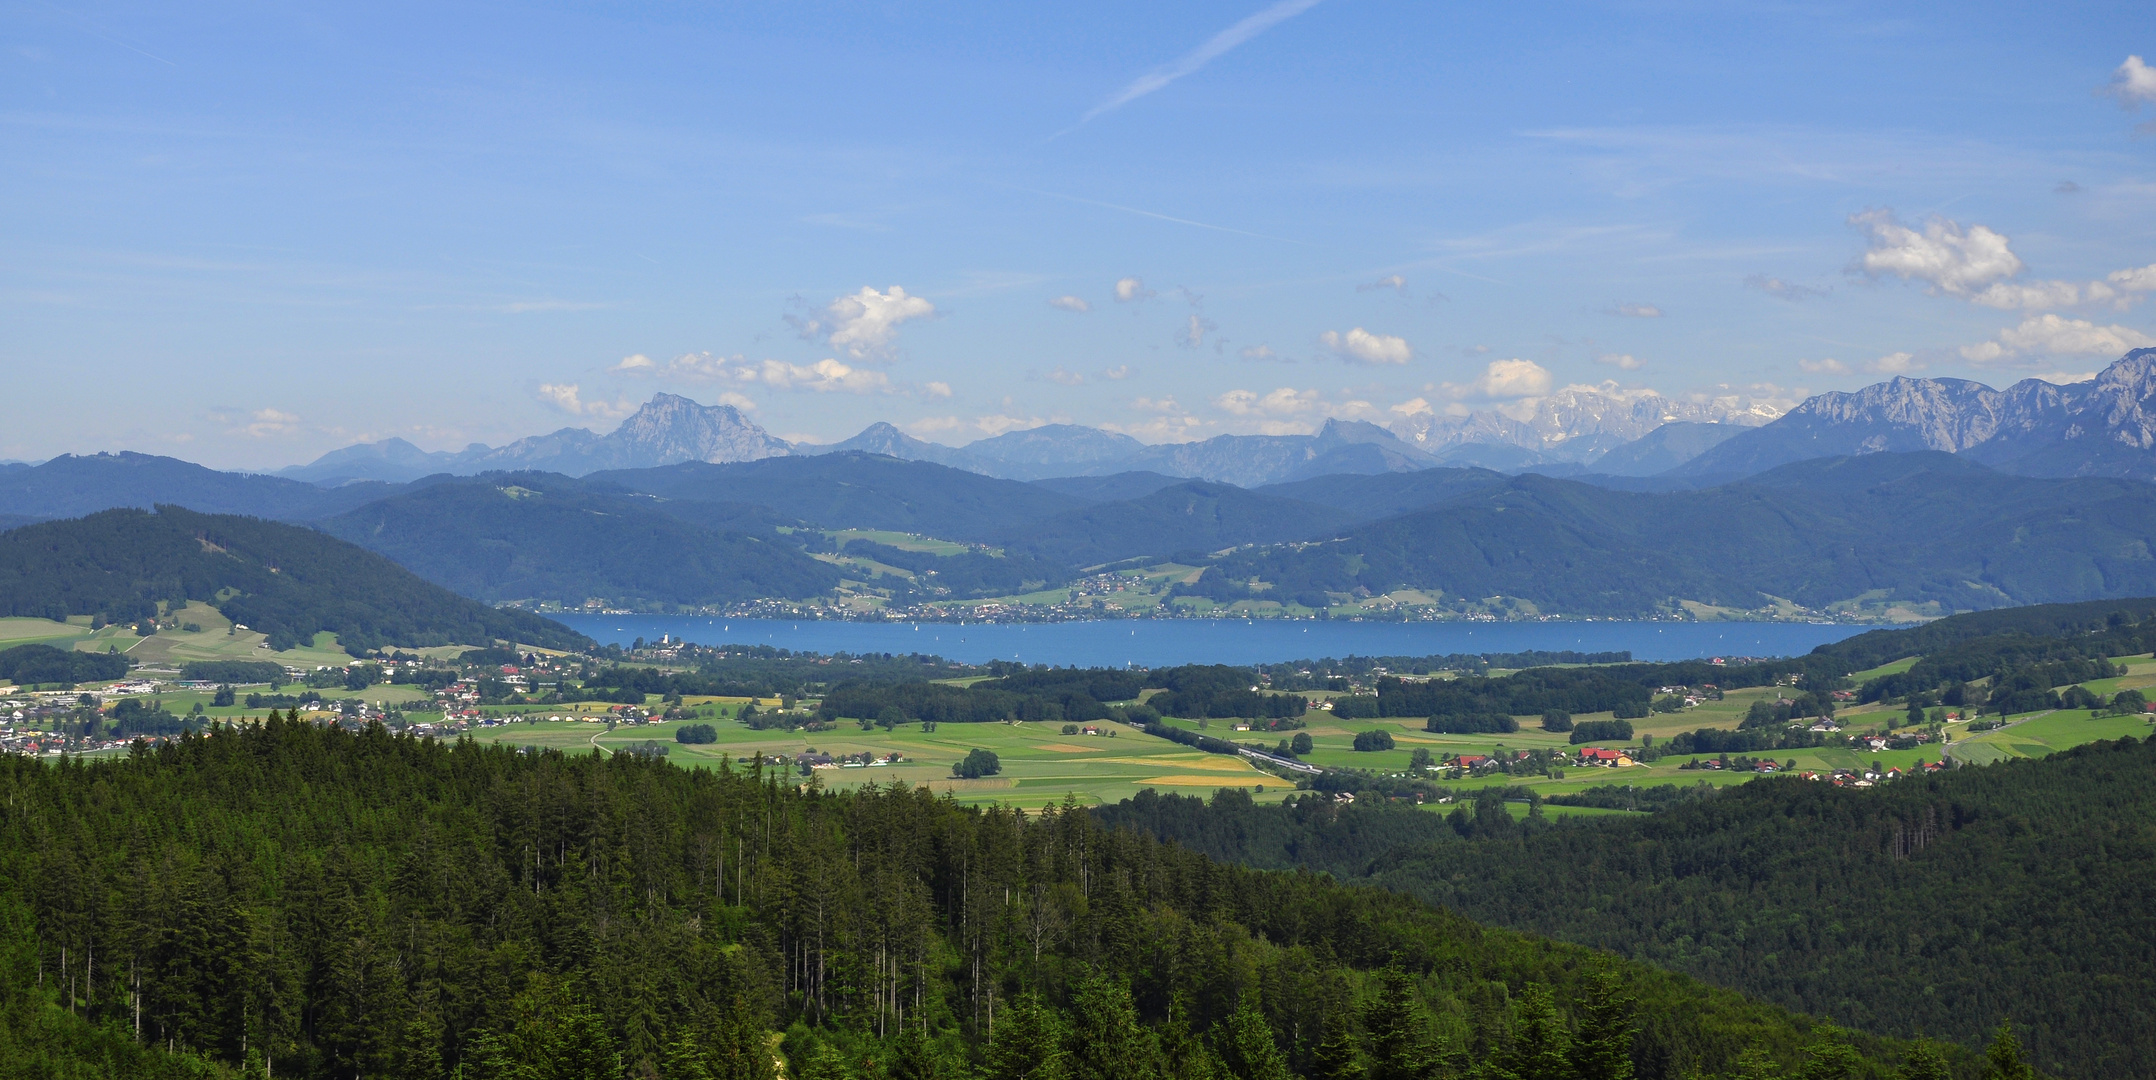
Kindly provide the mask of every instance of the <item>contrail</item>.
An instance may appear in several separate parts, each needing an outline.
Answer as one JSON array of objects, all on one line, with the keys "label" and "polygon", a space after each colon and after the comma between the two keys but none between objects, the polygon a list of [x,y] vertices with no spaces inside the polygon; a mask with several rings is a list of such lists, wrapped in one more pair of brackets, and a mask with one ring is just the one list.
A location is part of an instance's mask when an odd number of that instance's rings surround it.
[{"label": "contrail", "polygon": [[1321,0],[1277,0],[1273,4],[1220,32],[1170,65],[1139,77],[1117,94],[1086,113],[1077,123],[1082,124],[1164,87],[1178,79],[1202,69],[1206,64],[1277,24],[1315,6]]},{"label": "contrail", "polygon": [[39,0],[44,6],[74,21],[81,31],[169,66],[178,67],[176,63],[90,26],[79,16],[46,0]]},{"label": "contrail", "polygon": [[1059,199],[1204,229],[1257,238],[1308,246],[1308,242],[1182,218],[1133,207],[1057,192],[1005,184],[996,185],[1041,196]]}]

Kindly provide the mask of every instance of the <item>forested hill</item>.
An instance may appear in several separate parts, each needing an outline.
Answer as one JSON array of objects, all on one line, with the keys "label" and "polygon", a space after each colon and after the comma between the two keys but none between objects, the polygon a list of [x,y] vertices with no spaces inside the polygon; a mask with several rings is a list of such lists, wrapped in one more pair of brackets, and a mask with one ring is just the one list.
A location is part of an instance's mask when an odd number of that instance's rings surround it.
[{"label": "forested hill", "polygon": [[1751,611],[1778,597],[1818,608],[1868,595],[1961,611],[2156,593],[2156,562],[2147,557],[2147,538],[2156,534],[2156,484],[2108,478],[2034,479],[1993,472],[1965,459],[1938,453],[1882,454],[1795,463],[1733,484],[1697,491],[1638,494],[1529,474],[1400,516],[1339,531],[1331,542],[1244,550],[1217,561],[1199,584],[1219,600],[1256,581],[1270,598],[1416,589],[1457,597],[1515,597],[1546,611],[1623,617],[1670,611],[1685,599]]},{"label": "forested hill", "polygon": [[578,603],[593,595],[631,606],[730,604],[767,597],[798,599],[825,593],[838,585],[839,572],[805,554],[798,545],[777,543],[775,530],[752,517],[719,529],[681,520],[658,507],[658,501],[551,474],[500,474],[423,484],[320,523],[325,531],[386,556],[430,581],[487,603],[536,599]]},{"label": "forested hill", "polygon": [[540,647],[584,647],[590,640],[551,620],[520,612],[496,610],[432,584],[378,555],[310,529],[245,517],[203,514],[170,506],[152,512],[122,508],[77,519],[40,523],[0,533],[0,615],[51,618],[85,614],[118,623],[153,615],[159,601],[197,600],[211,603],[230,619],[266,635],[274,649],[291,649],[322,631],[334,632],[348,649],[457,644],[490,645],[500,639]]},{"label": "forested hill", "polygon": [[1658,1080],[1808,1066],[1807,1078],[1884,1077],[1902,1059],[1918,1077],[1945,1078],[1947,1062],[1872,1036],[1847,1037],[1684,976],[1477,924],[1396,894],[1309,875],[1238,870],[1128,831],[1105,831],[1086,812],[963,808],[921,790],[802,791],[752,770],[690,771],[640,757],[531,753],[273,721],[91,763],[0,759],[0,1004],[17,1022],[0,1026],[0,1072],[74,1076],[131,1071],[83,1060],[136,1054],[138,1042],[275,1077],[647,1078],[771,1078],[771,1031],[793,1078],[1164,1080],[1534,1077]]},{"label": "forested hill", "polygon": [[1965,768],[1865,791],[1787,778],[1755,781],[1648,816],[1515,822],[1498,801],[1457,810],[1441,825],[1424,809],[1361,806],[1346,811],[1312,798],[1287,807],[1253,807],[1246,798],[1152,797],[1097,811],[1107,822],[1138,827],[1222,859],[1269,867],[1312,866],[1414,895],[1490,923],[1614,950],[1799,1009],[1891,1035],[1924,1033],[1975,1046],[2005,1017],[2021,1024],[2034,1061],[2059,1075],[2091,1079],[2143,1077],[2156,1054],[2156,740],[2088,744],[2048,758]]}]

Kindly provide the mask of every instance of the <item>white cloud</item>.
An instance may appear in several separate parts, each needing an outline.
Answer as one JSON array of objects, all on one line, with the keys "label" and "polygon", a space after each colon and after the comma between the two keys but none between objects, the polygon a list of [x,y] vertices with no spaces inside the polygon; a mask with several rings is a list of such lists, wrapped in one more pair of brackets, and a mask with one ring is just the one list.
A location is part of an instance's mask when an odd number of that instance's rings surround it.
[{"label": "white cloud", "polygon": [[1945,218],[1931,218],[1920,232],[1899,222],[1890,208],[1850,215],[1849,223],[1867,233],[1870,245],[1859,261],[1864,273],[1876,277],[1890,274],[1906,280],[1919,280],[1946,294],[1965,298],[1993,283],[2015,276],[2024,268],[2020,259],[2011,252],[2007,238],[1983,225],[1964,226]]},{"label": "white cloud", "polygon": [[1655,305],[1640,303],[1619,303],[1609,313],[1624,317],[1647,318],[1663,318],[1664,312]]},{"label": "white cloud", "polygon": [[620,419],[635,411],[635,405],[625,400],[609,403],[602,401],[584,401],[581,397],[579,383],[547,383],[539,386],[537,391],[542,400],[557,410],[567,414],[595,419]]},{"label": "white cloud", "polygon": [[1141,412],[1153,415],[1132,425],[1110,422],[1099,425],[1104,429],[1158,442],[1186,441],[1196,437],[1210,422],[1191,415],[1172,396],[1156,399],[1141,396],[1132,401],[1132,407]]},{"label": "white cloud", "polygon": [[1366,292],[1390,289],[1403,296],[1407,294],[1407,284],[1405,278],[1398,274],[1392,274],[1372,282],[1360,283],[1356,286],[1356,292]]},{"label": "white cloud", "polygon": [[1320,0],[1277,0],[1272,4],[1219,32],[1172,63],[1136,79],[1119,92],[1086,113],[1078,123],[1084,123],[1166,86],[1180,78],[1198,71],[1214,59],[1240,45],[1273,26],[1314,6]]},{"label": "white cloud", "polygon": [[1154,291],[1146,287],[1140,278],[1133,276],[1119,279],[1114,286],[1114,295],[1116,300],[1123,303],[1144,301],[1157,295]]},{"label": "white cloud", "polygon": [[[669,377],[718,382],[742,387],[757,386],[789,391],[865,393],[892,392],[890,379],[881,372],[863,369],[829,358],[805,366],[775,359],[751,361],[740,355],[718,356],[708,353],[687,353],[661,364],[639,353],[628,357],[609,370],[613,373],[632,376]],[[934,395],[940,383],[929,383],[927,389]],[[577,387],[567,383],[566,389],[573,398]],[[949,396],[946,386],[938,396]],[[576,410],[557,405],[570,413]],[[589,415],[590,404],[582,406]],[[733,394],[743,402],[749,400]]]},{"label": "white cloud", "polygon": [[1026,430],[1043,426],[1052,422],[1038,417],[1023,418],[1005,415],[987,415],[978,417],[974,421],[974,426],[991,437],[1015,430]]},{"label": "white cloud", "polygon": [[1425,398],[1417,397],[1392,406],[1390,411],[1404,416],[1412,416],[1424,414],[1431,414],[1435,411]]},{"label": "white cloud", "polygon": [[576,384],[555,384],[549,383],[538,386],[538,393],[541,398],[560,411],[574,415],[582,415],[583,407],[580,397],[580,387]]},{"label": "white cloud", "polygon": [[1333,331],[1325,331],[1320,337],[1321,344],[1328,350],[1344,359],[1369,364],[1406,364],[1412,357],[1412,349],[1404,338],[1371,333],[1360,327],[1355,327],[1344,335]]},{"label": "white cloud", "polygon": [[1908,352],[1895,352],[1878,358],[1868,364],[1867,369],[1875,373],[1890,375],[1907,375],[1923,370],[1927,365]]},{"label": "white cloud", "polygon": [[1101,377],[1109,380],[1118,381],[1131,377],[1135,372],[1129,365],[1118,365],[1118,366],[1106,369],[1101,373]]},{"label": "white cloud", "polygon": [[2071,282],[2054,280],[2019,283],[1996,283],[1969,298],[1977,304],[2003,310],[2038,309],[2071,306],[2085,301],[2096,302],[2112,298],[2115,294],[2111,287],[2101,282],[2090,282],[2086,286]]},{"label": "white cloud", "polygon": [[1242,359],[1254,361],[1268,361],[1280,359],[1278,355],[1266,345],[1261,344],[1242,348],[1238,353]]},{"label": "white cloud", "polygon": [[1548,370],[1529,360],[1514,358],[1490,362],[1480,377],[1468,384],[1443,383],[1441,389],[1455,399],[1476,397],[1494,400],[1524,398],[1546,394],[1553,385],[1553,378]]},{"label": "white cloud", "polygon": [[1074,387],[1084,384],[1085,380],[1083,375],[1059,367],[1045,376],[1047,380],[1061,385]]},{"label": "white cloud", "polygon": [[2109,284],[2123,291],[2136,293],[2147,292],[2156,292],[2156,263],[2148,266],[2116,271],[2108,275],[2106,279]]},{"label": "white cloud", "polygon": [[1959,349],[1961,355],[1972,363],[1985,364],[2019,359],[2052,356],[2083,356],[2116,357],[2134,349],[2156,345],[2156,339],[2135,329],[2121,325],[2102,326],[2087,320],[2062,318],[2054,313],[2027,318],[2019,326],[2002,329],[1995,339]]},{"label": "white cloud", "polygon": [[2051,372],[2038,374],[2031,377],[2058,385],[2066,385],[2091,381],[2096,378],[2097,373],[2093,371],[2085,372]]},{"label": "white cloud", "polygon": [[1840,361],[1832,358],[1825,358],[1820,360],[1802,359],[1797,360],[1799,368],[1809,374],[1843,375],[1849,372],[1850,368]]},{"label": "white cloud", "polygon": [[1798,302],[1808,298],[1826,295],[1829,290],[1813,288],[1788,282],[1778,278],[1765,275],[1755,274],[1745,278],[1745,286],[1789,302]]},{"label": "white cloud", "polygon": [[920,419],[903,425],[908,430],[918,435],[925,435],[958,429],[963,423],[957,416],[945,416]]},{"label": "white cloud", "polygon": [[891,391],[889,378],[880,372],[855,368],[834,359],[827,358],[810,365],[798,365],[783,361],[766,359],[752,369],[740,369],[744,381],[751,379],[773,389],[817,392],[822,393],[839,392],[859,394]]},{"label": "white cloud", "polygon": [[924,391],[932,397],[947,398],[952,397],[952,389],[948,383],[940,381],[930,381],[923,385]]},{"label": "white cloud", "polygon": [[804,338],[824,340],[834,347],[843,349],[855,360],[869,360],[887,356],[900,324],[915,319],[932,316],[936,310],[933,304],[924,298],[907,294],[902,287],[893,285],[887,293],[865,286],[857,293],[835,299],[816,316],[808,319],[789,318]]},{"label": "white cloud", "polygon": [[1082,298],[1075,295],[1065,295],[1047,300],[1048,306],[1077,313],[1085,313],[1090,312],[1091,306],[1089,302]]},{"label": "white cloud", "polygon": [[1281,387],[1261,396],[1250,390],[1236,389],[1222,394],[1214,399],[1215,406],[1232,415],[1243,417],[1266,416],[1287,416],[1310,412],[1323,406],[1322,395],[1314,388],[1299,390],[1289,387]]},{"label": "white cloud", "polygon": [[2139,55],[2129,55],[2125,61],[2114,71],[2112,81],[2102,90],[2120,99],[2122,108],[2134,108],[2144,102],[2156,102],[2156,69],[2147,65]]},{"label": "white cloud", "polygon": [[1628,354],[1603,354],[1595,359],[1596,363],[1614,367],[1624,371],[1633,371],[1638,370],[1646,366],[1646,362]]},{"label": "white cloud", "polygon": [[270,438],[291,434],[301,429],[302,419],[295,414],[274,408],[263,408],[240,415],[236,410],[220,410],[212,414],[213,418],[231,432],[254,438]]},{"label": "white cloud", "polygon": [[1189,315],[1186,327],[1176,335],[1178,343],[1187,348],[1196,348],[1202,345],[1206,334],[1217,329],[1217,325],[1199,314],[1194,313]]}]

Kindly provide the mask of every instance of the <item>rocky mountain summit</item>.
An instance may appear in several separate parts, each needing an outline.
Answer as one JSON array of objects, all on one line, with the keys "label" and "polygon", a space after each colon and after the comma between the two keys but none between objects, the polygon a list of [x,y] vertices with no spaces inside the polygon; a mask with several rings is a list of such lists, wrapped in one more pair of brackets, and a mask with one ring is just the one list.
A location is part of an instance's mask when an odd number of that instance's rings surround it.
[{"label": "rocky mountain summit", "polygon": [[659,393],[605,436],[576,426],[522,439],[497,448],[475,443],[460,452],[423,452],[400,438],[342,448],[303,466],[283,470],[279,475],[316,483],[339,483],[362,479],[402,482],[437,473],[468,475],[491,471],[539,470],[576,476],[607,469],[656,467],[690,461],[719,463],[756,460],[793,453],[791,444],[770,434],[731,405],[705,405],[678,395]]},{"label": "rocky mountain summit", "polygon": [[1805,401],[1780,420],[1725,441],[1675,469],[1677,475],[1699,478],[1744,476],[1799,460],[1890,451],[1932,450],[1958,454],[2001,470],[2036,476],[2106,476],[2156,479],[2156,348],[2129,352],[2088,382],[2061,385],[2029,378],[2002,390],[1969,380],[1897,378],[1854,391],[1823,393]]}]

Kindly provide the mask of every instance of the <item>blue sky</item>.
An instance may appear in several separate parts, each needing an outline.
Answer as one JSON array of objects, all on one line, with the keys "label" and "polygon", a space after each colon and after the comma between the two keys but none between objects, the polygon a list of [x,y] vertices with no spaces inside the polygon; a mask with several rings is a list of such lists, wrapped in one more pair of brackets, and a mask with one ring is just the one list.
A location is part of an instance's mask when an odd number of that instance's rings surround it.
[{"label": "blue sky", "polygon": [[1115,426],[1152,440],[1311,427],[1329,414],[1391,420],[1409,409],[1516,408],[1547,388],[1609,381],[1676,394],[1724,386],[1778,401],[1903,373],[1979,378],[2071,377],[2156,338],[2156,257],[2156,69],[2156,25],[2146,4],[1407,4],[1355,0],[1164,4],[119,4],[0,2],[0,352],[10,376],[0,458],[128,448],[239,468],[285,465],[356,440],[401,435],[431,450],[613,420],[657,389],[740,403],[776,434],[830,441],[882,418],[951,444],[1048,419]]}]

